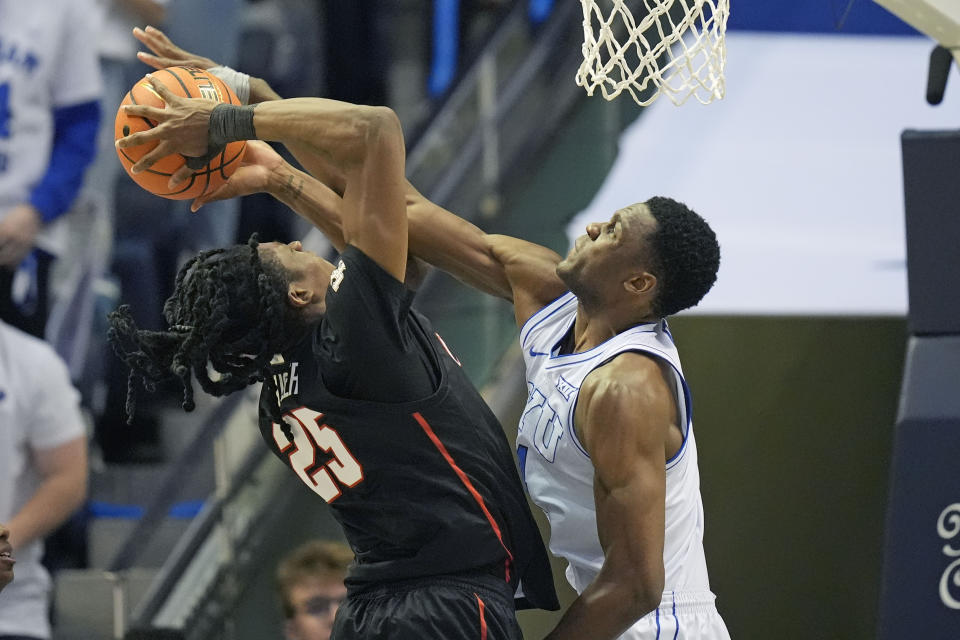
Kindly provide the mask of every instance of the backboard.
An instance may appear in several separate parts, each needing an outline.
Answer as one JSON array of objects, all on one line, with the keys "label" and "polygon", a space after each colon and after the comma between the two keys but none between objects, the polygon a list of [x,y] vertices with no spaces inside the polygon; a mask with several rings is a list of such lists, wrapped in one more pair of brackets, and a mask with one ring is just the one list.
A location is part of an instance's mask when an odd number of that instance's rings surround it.
[{"label": "backboard", "polygon": [[873,0],[878,4],[951,51],[956,62],[960,65],[960,3],[955,0]]}]

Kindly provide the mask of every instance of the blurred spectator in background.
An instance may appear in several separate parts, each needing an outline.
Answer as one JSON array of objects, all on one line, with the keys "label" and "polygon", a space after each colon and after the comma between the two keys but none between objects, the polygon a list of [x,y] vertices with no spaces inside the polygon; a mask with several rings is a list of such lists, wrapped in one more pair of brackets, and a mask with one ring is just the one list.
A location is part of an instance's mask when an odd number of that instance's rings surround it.
[{"label": "blurred spectator in background", "polygon": [[87,477],[85,426],[79,409],[79,394],[71,384],[65,364],[48,344],[0,321],[0,519],[9,529],[9,539],[17,560],[17,579],[0,594],[0,640],[8,638],[45,640],[50,637],[49,608],[50,576],[42,565],[43,539],[80,507],[86,497]]},{"label": "blurred spectator in background", "polygon": [[348,567],[355,557],[350,548],[343,543],[317,540],[308,542],[295,549],[282,559],[277,568],[276,580],[285,620],[284,633],[287,640],[329,640],[335,615],[347,592],[344,582]]},{"label": "blurred spectator in background", "polygon": [[48,313],[48,280],[51,262],[64,244],[63,229],[53,223],[70,209],[82,183],[83,173],[95,155],[101,85],[96,53],[97,31],[93,0],[0,0],[0,318],[38,337],[43,337]]}]

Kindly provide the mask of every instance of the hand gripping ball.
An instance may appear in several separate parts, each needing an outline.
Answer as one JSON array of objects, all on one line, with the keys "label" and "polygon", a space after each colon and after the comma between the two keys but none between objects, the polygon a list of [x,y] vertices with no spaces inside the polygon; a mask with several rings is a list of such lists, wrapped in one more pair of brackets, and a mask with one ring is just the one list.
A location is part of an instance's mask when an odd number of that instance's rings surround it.
[{"label": "hand gripping ball", "polygon": [[[225,149],[201,169],[194,172],[190,178],[171,189],[168,184],[170,176],[185,163],[185,157],[179,154],[172,154],[161,159],[148,170],[135,174],[131,173],[131,167],[144,155],[153,149],[158,143],[152,142],[137,146],[117,149],[118,155],[125,170],[136,183],[149,192],[165,198],[178,200],[193,199],[216,190],[225,183],[240,164],[245,148],[245,141],[228,143]],[[152,76],[160,81],[175,94],[182,97],[211,99],[230,104],[240,104],[236,94],[219,78],[203,69],[180,66],[151,72]],[[141,116],[128,116],[121,106],[133,104],[164,108],[164,103],[145,76],[134,85],[124,98],[115,120],[115,139],[152,128],[157,123]]]}]

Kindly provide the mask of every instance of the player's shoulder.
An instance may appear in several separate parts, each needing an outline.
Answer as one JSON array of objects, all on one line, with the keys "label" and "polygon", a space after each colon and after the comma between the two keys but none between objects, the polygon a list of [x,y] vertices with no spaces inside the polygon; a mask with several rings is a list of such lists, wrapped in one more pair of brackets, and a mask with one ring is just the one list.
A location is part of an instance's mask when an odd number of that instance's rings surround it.
[{"label": "player's shoulder", "polygon": [[664,364],[659,358],[642,351],[624,351],[615,355],[602,365],[591,371],[585,378],[581,387],[581,396],[604,402],[614,402],[628,399],[632,402],[648,403],[656,401],[663,396],[663,391],[669,392]]},{"label": "player's shoulder", "polygon": [[617,432],[633,441],[655,446],[662,442],[663,432],[657,426],[670,424],[670,417],[673,411],[673,396],[667,381],[662,363],[652,356],[639,352],[622,352],[588,374],[581,385],[576,412],[577,431],[592,457],[598,445],[597,437],[601,434],[608,436],[612,433]]}]

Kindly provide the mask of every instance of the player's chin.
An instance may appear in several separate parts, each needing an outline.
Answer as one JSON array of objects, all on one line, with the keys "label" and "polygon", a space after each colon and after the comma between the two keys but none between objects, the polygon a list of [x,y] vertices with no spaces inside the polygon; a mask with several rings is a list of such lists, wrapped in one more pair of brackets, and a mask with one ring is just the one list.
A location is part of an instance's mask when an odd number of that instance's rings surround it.
[{"label": "player's chin", "polygon": [[557,264],[555,271],[556,275],[569,287],[569,281],[574,271],[572,262],[568,257]]},{"label": "player's chin", "polygon": [[563,277],[563,274],[572,272],[576,261],[575,248],[569,252],[567,256],[557,263],[555,270],[558,276]]}]

